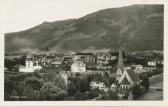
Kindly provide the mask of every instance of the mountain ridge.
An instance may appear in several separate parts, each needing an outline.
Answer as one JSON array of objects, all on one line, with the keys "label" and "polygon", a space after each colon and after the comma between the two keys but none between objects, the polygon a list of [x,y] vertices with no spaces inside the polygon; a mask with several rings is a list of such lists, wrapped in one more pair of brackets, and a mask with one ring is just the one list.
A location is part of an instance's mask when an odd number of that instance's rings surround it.
[{"label": "mountain ridge", "polygon": [[48,47],[50,52],[61,52],[72,51],[76,52],[86,50],[117,50],[120,45],[124,46],[128,52],[138,51],[155,50],[163,50],[163,15],[164,10],[163,5],[132,5],[134,6],[129,6],[118,8],[110,8],[91,13],[85,16],[78,19],[72,19],[60,21],[48,22],[44,22],[41,24],[27,30],[19,32],[5,34],[5,53],[16,52],[21,53],[26,52],[30,52],[30,50],[38,52],[44,50]]}]

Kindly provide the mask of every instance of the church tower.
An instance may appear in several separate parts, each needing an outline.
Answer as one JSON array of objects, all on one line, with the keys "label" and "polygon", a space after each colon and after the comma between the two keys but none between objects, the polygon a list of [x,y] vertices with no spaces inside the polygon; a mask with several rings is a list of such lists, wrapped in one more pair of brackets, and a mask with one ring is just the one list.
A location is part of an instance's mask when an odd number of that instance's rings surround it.
[{"label": "church tower", "polygon": [[122,75],[124,67],[123,60],[123,50],[121,46],[120,46],[118,54],[118,60],[117,71],[117,75],[120,76]]}]

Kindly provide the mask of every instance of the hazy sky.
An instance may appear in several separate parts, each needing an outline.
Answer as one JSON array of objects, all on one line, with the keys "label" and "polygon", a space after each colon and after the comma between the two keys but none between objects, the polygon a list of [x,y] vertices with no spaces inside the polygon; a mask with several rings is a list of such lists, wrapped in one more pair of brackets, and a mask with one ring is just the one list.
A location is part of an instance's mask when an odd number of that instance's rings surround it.
[{"label": "hazy sky", "polygon": [[[135,0],[124,1],[124,0],[121,2],[115,2],[119,0],[0,0],[0,11],[1,15],[0,18],[3,23],[2,23],[1,27],[3,27],[4,32],[14,32],[28,29],[45,21],[50,21],[48,22],[59,20],[63,20],[73,18],[78,18],[86,15],[93,12],[103,9],[117,7],[119,7],[134,4],[135,2],[134,3]],[[137,0],[136,1],[136,3],[142,3],[143,0],[140,0],[137,2],[139,0]]]}]

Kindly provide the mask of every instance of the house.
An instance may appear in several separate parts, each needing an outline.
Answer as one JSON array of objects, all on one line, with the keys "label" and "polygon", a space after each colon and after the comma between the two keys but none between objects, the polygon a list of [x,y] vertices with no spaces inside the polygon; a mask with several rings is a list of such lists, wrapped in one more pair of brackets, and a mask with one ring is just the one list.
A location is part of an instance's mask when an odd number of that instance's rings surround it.
[{"label": "house", "polygon": [[20,66],[19,68],[19,72],[34,72],[35,70],[39,70],[43,68],[40,66],[38,61],[34,61],[26,59],[25,64],[26,62],[25,66]]},{"label": "house", "polygon": [[152,61],[148,61],[147,64],[147,65],[152,67],[156,67],[160,65],[161,66],[163,66],[163,60],[156,60]]},{"label": "house", "polygon": [[132,65],[130,66],[134,69],[139,69],[139,70],[143,68],[143,66],[141,65]]},{"label": "house", "polygon": [[148,60],[147,65],[150,66],[156,67],[157,63],[156,61],[149,61]]},{"label": "house", "polygon": [[153,71],[157,69],[156,67],[144,67],[144,69],[146,72],[151,71]]},{"label": "house", "polygon": [[46,66],[46,64],[45,60],[40,60],[40,65],[42,66]]},{"label": "house", "polygon": [[139,84],[140,81],[138,73],[135,73],[133,69],[129,69],[129,70],[124,71],[121,77],[122,78],[120,78],[118,83],[120,84],[120,90],[128,90],[135,85]]},{"label": "house", "polygon": [[52,64],[56,66],[54,67],[59,67],[62,63],[62,61],[55,61],[50,64]]},{"label": "house", "polygon": [[142,73],[147,71],[144,69],[136,69],[138,68],[134,69],[134,72],[137,73]]},{"label": "house", "polygon": [[117,89],[117,86],[114,82],[112,85],[111,83],[110,89],[114,91],[118,90]]},{"label": "house", "polygon": [[77,60],[76,62],[75,60],[71,66],[71,72],[86,72],[86,65],[83,61]]},{"label": "house", "polygon": [[93,89],[99,89],[101,91],[107,92],[109,89],[105,83],[100,81],[93,81],[90,83],[90,87]]},{"label": "house", "polygon": [[141,65],[137,65],[136,67],[135,65],[134,72],[137,73],[142,73],[147,71],[142,67],[144,66]]},{"label": "house", "polygon": [[77,54],[73,55],[73,59],[74,61],[78,60],[82,60],[86,63],[95,63],[95,59],[92,53],[75,53]]},{"label": "house", "polygon": [[96,63],[98,64],[102,64],[106,59],[106,55],[105,57],[104,53],[97,53],[96,56]]},{"label": "house", "polygon": [[72,67],[71,66],[73,62],[73,60],[71,56],[65,56],[63,59],[63,61],[68,67]]},{"label": "house", "polygon": [[106,75],[105,75],[101,72],[99,73],[93,78],[91,79],[93,79],[90,83],[91,90],[92,89],[99,89],[101,91],[106,92],[110,89],[110,85],[108,80],[107,79]]},{"label": "house", "polygon": [[109,60],[116,60],[118,58],[115,56],[111,56],[111,59]]},{"label": "house", "polygon": [[73,62],[73,60],[71,56],[65,56],[63,59],[63,60],[65,63],[72,62]]},{"label": "house", "polygon": [[81,57],[81,55],[74,55],[73,57],[73,61],[79,60]]}]

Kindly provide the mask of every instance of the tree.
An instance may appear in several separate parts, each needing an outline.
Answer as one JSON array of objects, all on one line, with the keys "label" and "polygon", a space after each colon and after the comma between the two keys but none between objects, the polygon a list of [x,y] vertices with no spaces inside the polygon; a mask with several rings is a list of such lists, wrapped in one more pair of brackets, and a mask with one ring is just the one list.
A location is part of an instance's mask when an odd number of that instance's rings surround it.
[{"label": "tree", "polygon": [[[19,65],[19,61],[15,60],[7,59],[5,59],[5,67],[7,67],[9,71],[12,71],[14,69],[15,70],[16,69],[17,71],[17,66],[15,65]],[[15,66],[16,66],[16,67],[15,68]]]},{"label": "tree", "polygon": [[109,83],[112,84],[116,82],[116,78],[114,77],[109,77]]},{"label": "tree", "polygon": [[142,82],[142,86],[144,86],[148,92],[150,86],[149,77],[148,79],[147,77],[143,79]]},{"label": "tree", "polygon": [[103,97],[100,99],[105,100],[118,100],[118,97],[117,93],[111,90],[108,91],[108,92],[101,96]]},{"label": "tree", "polygon": [[100,89],[91,89],[89,93],[89,98],[92,99],[99,96],[100,91],[98,90]]},{"label": "tree", "polygon": [[134,85],[132,89],[133,99],[137,99],[141,94],[141,89],[140,85]]},{"label": "tree", "polygon": [[42,87],[40,91],[40,93],[43,101],[44,100],[54,100],[52,101],[57,100],[63,100],[67,94],[65,90],[61,89],[61,88],[54,84],[54,82],[46,82]]},{"label": "tree", "polygon": [[[16,86],[15,90],[16,88],[18,95],[18,96],[22,96],[22,94],[23,92],[26,87],[25,86],[24,81],[20,81]],[[24,100],[22,98],[19,100]]]},{"label": "tree", "polygon": [[34,90],[40,90],[41,86],[42,88],[42,83],[43,81],[42,80],[37,78],[36,76],[31,76],[33,77],[25,77],[27,78],[23,81],[25,81],[25,85],[29,86]]},{"label": "tree", "polygon": [[9,97],[13,95],[14,92],[16,96],[17,93],[16,88],[17,83],[16,85],[16,81],[13,81],[13,79],[10,79],[12,78],[5,75],[4,88],[4,92],[5,100],[13,100],[13,99]]},{"label": "tree", "polygon": [[81,74],[77,72],[76,75],[77,76],[81,76]]},{"label": "tree", "polygon": [[69,82],[68,84],[68,88],[67,92],[68,90],[68,95],[71,96],[75,95],[77,91],[77,87],[73,82]]},{"label": "tree", "polygon": [[54,80],[54,84],[61,88],[61,89],[66,90],[67,87],[64,79],[59,75],[58,75],[54,78],[53,82]]},{"label": "tree", "polygon": [[24,90],[22,95],[26,98],[23,99],[29,101],[39,100],[39,91],[33,90],[34,89],[30,86],[26,86]]},{"label": "tree", "polygon": [[24,66],[26,65],[26,56],[22,56],[21,58],[20,56],[20,64]]},{"label": "tree", "polygon": [[45,74],[44,75],[44,80],[47,81],[53,81],[57,74],[57,73],[53,71],[49,71]]},{"label": "tree", "polygon": [[142,80],[148,77],[147,74],[143,72],[144,73],[140,73],[139,76],[140,80]]},{"label": "tree", "polygon": [[86,100],[90,97],[88,97],[88,93],[79,93],[78,98],[77,96],[77,100]]},{"label": "tree", "polygon": [[80,82],[80,90],[81,92],[85,92],[89,91],[89,83],[87,79],[87,77],[83,78],[82,78]]},{"label": "tree", "polygon": [[12,95],[11,93],[10,97],[11,95],[10,100],[16,101],[19,101],[19,97],[17,92],[14,88],[14,90],[12,90]]}]

